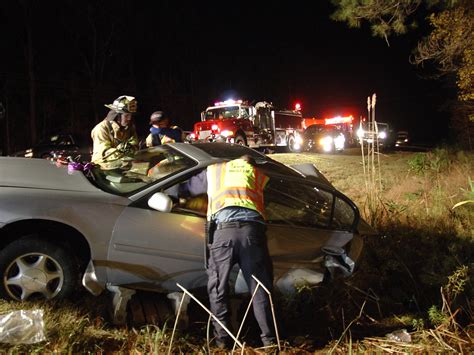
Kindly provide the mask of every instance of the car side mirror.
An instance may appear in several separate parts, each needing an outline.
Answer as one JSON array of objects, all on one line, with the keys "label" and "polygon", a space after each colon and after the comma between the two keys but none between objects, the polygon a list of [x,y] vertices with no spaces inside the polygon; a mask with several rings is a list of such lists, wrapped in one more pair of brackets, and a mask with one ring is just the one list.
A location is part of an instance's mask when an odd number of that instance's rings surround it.
[{"label": "car side mirror", "polygon": [[173,206],[173,203],[170,197],[163,193],[159,192],[153,194],[148,201],[148,206],[158,211],[168,213],[170,212]]}]

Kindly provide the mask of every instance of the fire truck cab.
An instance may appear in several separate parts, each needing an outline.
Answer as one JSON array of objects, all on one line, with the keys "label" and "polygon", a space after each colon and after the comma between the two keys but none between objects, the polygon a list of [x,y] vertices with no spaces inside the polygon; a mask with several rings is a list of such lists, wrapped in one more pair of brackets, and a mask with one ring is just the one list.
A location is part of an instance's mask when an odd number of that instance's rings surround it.
[{"label": "fire truck cab", "polygon": [[201,122],[195,123],[194,128],[194,141],[216,141],[240,144],[255,148],[269,148],[284,147],[291,152],[299,152],[303,146],[303,135],[302,116],[300,111],[292,110],[278,110],[270,103],[261,101],[251,106],[247,101],[237,100],[228,100],[223,102],[217,102],[201,113]]}]

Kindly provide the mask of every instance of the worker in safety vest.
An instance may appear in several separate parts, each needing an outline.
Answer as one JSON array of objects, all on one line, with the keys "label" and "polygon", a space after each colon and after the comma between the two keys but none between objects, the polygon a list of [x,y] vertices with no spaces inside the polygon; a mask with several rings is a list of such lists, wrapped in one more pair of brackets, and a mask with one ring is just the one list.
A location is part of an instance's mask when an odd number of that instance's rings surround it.
[{"label": "worker in safety vest", "polygon": [[132,121],[132,115],[137,111],[137,103],[134,97],[124,95],[117,98],[111,105],[104,105],[110,109],[106,118],[95,126],[91,132],[91,136],[93,141],[93,147],[92,162],[97,164],[106,169],[111,169],[120,167],[122,158],[130,154],[138,148],[138,139],[135,126]]},{"label": "worker in safety vest", "polygon": [[151,114],[150,119],[150,126],[151,124],[150,133],[146,139],[146,146],[149,147],[156,146],[169,143],[179,142],[183,142],[182,134],[182,130],[176,126],[170,127],[170,120],[168,116],[162,111],[156,111]]},{"label": "worker in safety vest", "polygon": [[[252,275],[259,279],[268,290],[272,290],[273,278],[272,265],[267,246],[263,191],[269,179],[255,165],[254,159],[247,155],[238,159],[209,166],[204,177],[202,172],[194,178],[198,183],[190,184],[188,191],[193,195],[199,195],[203,190],[198,187],[200,179],[207,191],[208,203],[207,217],[208,221],[208,263],[207,267],[210,308],[213,314],[228,328],[229,324],[228,297],[228,284],[230,273],[235,263],[238,263],[252,295],[257,285]],[[276,343],[269,297],[260,286],[253,301],[253,311],[261,330],[261,339],[265,347]],[[228,348],[233,342],[227,332],[213,319],[214,331],[217,346],[221,348]]]}]

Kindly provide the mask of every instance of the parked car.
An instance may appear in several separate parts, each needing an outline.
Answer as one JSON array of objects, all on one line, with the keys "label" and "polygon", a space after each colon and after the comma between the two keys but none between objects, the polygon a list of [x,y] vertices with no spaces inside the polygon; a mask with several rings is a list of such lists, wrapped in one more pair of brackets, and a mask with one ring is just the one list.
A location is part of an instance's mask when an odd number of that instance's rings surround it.
[{"label": "parked car", "polygon": [[71,156],[73,158],[80,156],[83,161],[90,161],[92,150],[92,139],[84,139],[76,135],[70,134],[55,134],[42,141],[36,145],[28,149],[16,152],[12,156],[20,157],[49,159],[60,156],[65,157]]},{"label": "parked car", "polygon": [[407,131],[398,131],[395,143],[395,147],[403,147],[408,145],[409,143],[409,135]]},{"label": "parked car", "polygon": [[303,139],[307,146],[307,150],[314,150],[322,152],[330,152],[343,151],[345,147],[345,143],[346,139],[342,131],[335,126],[317,125],[312,125],[305,130]]},{"label": "parked car", "polygon": [[[132,160],[124,162],[122,169],[104,170],[94,167],[90,172],[72,171],[40,159],[0,157],[0,295],[5,298],[17,300],[40,298],[52,299],[66,297],[77,287],[81,278],[86,288],[96,294],[107,284],[142,289],[170,292],[178,290],[177,282],[190,290],[207,284],[203,258],[205,207],[197,208],[193,201],[206,196],[190,197],[182,194],[180,186],[211,164],[240,157],[244,154],[251,154],[270,179],[265,191],[265,205],[268,223],[268,244],[274,267],[275,287],[283,292],[293,292],[298,284],[314,285],[322,281],[325,276],[338,274],[350,275],[362,252],[365,237],[374,231],[361,218],[358,209],[350,199],[335,189],[313,165],[305,164],[290,168],[244,146],[224,143],[174,143],[138,151]],[[245,282],[236,268],[233,284],[236,293],[246,292]]]},{"label": "parked car", "polygon": [[384,149],[388,148],[392,148],[395,144],[395,138],[394,133],[388,123],[380,122],[376,121],[377,127],[369,127],[367,123],[365,123],[357,130],[357,134],[360,144],[360,139],[367,143],[371,143],[378,142],[379,147]]}]

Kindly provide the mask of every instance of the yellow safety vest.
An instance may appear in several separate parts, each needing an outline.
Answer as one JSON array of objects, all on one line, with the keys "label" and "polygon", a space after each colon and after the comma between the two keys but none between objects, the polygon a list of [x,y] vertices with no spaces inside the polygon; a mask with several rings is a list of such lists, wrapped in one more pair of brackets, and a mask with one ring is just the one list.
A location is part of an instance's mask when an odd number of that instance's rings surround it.
[{"label": "yellow safety vest", "polygon": [[224,163],[212,165],[207,168],[208,192],[209,201],[208,206],[208,218],[225,207],[236,206],[251,209],[256,211],[265,219],[264,207],[263,190],[269,179],[269,178],[249,163],[242,159],[237,159]]},{"label": "yellow safety vest", "polygon": [[165,135],[164,134],[161,138],[161,143],[162,145],[170,143],[175,143],[175,140],[174,139],[169,137]]}]

